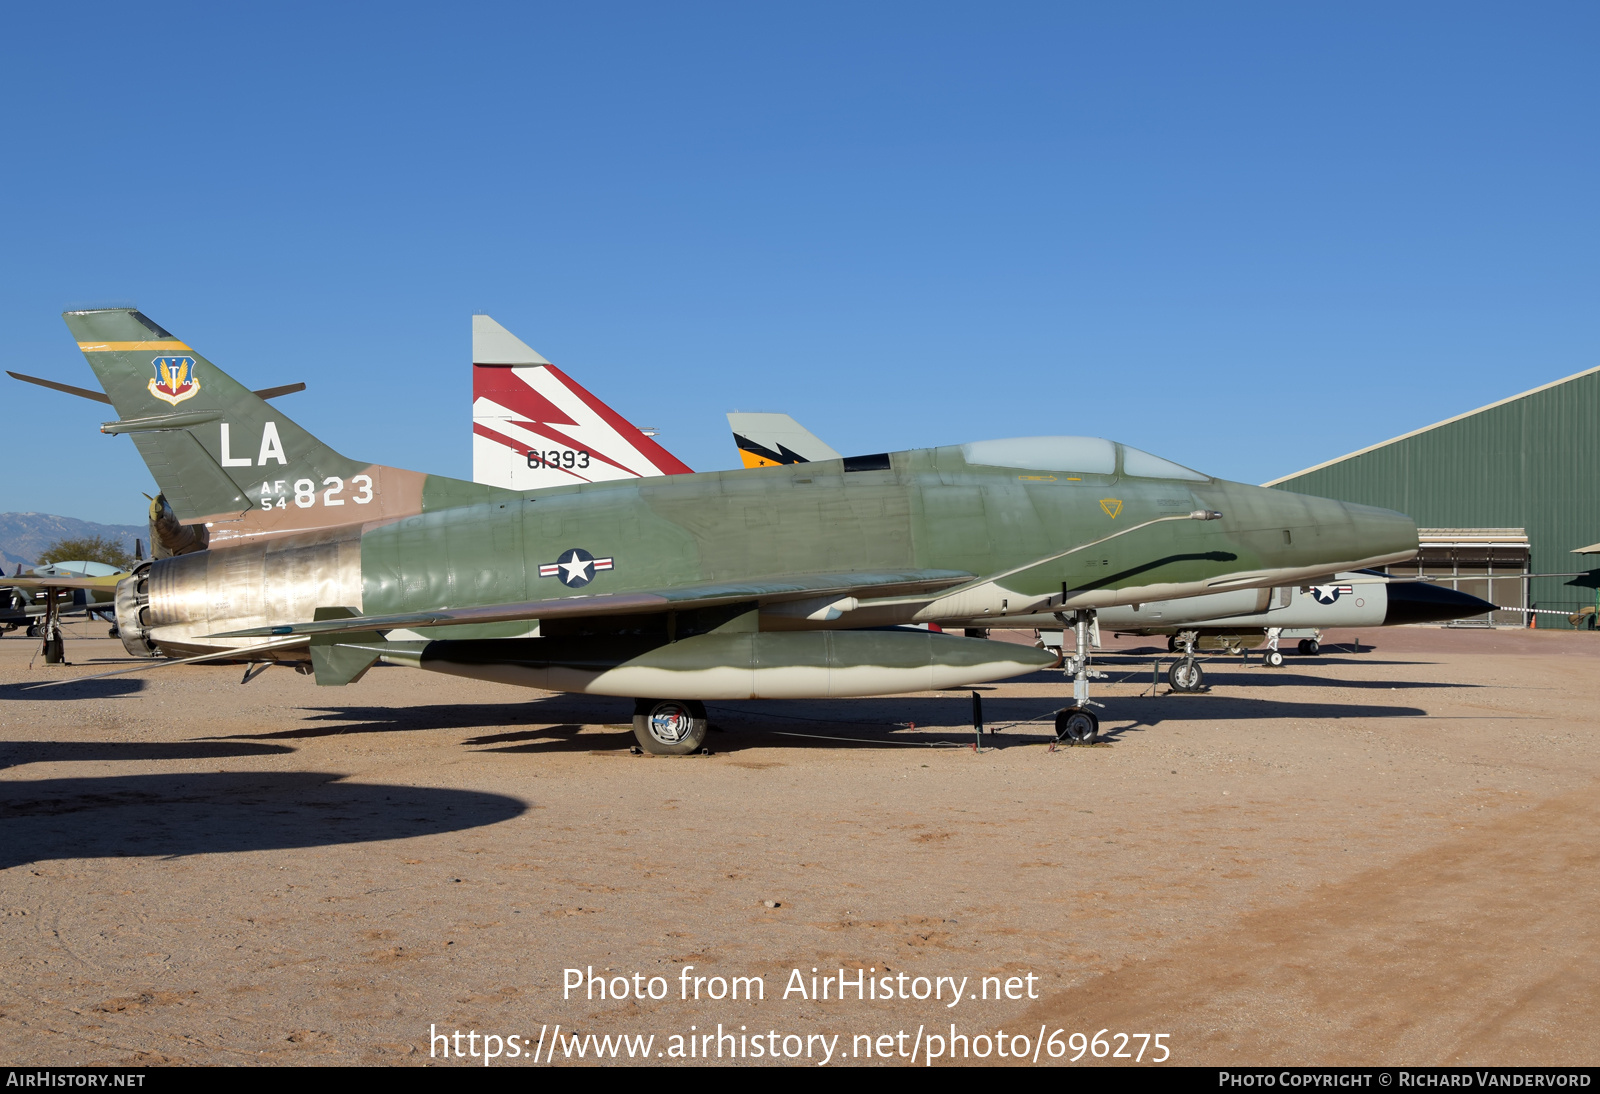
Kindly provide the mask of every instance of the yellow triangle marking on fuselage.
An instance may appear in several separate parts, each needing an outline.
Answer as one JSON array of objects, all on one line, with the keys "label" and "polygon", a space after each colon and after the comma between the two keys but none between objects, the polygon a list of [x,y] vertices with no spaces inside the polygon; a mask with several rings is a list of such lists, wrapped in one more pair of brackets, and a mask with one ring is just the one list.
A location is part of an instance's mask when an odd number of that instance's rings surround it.
[{"label": "yellow triangle marking on fuselage", "polygon": [[1100,507],[1114,520],[1121,512],[1123,505],[1122,500],[1113,498],[1100,499]]}]

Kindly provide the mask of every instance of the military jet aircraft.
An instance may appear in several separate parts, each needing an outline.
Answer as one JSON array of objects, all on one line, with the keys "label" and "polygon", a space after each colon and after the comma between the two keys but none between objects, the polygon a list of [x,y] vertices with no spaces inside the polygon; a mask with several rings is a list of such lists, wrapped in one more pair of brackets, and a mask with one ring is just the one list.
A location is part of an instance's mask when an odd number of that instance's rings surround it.
[{"label": "military jet aircraft", "polygon": [[35,567],[25,575],[20,572],[0,582],[0,632],[26,624],[28,637],[43,637],[43,652],[46,663],[60,663],[64,658],[64,643],[60,629],[60,618],[80,614],[112,620],[110,637],[120,636],[115,623],[115,589],[131,572],[108,564],[85,560],[57,562]]},{"label": "military jet aircraft", "polygon": [[[1042,649],[900,628],[903,623],[1067,612],[1083,628],[1105,607],[1229,590],[1278,586],[1407,559],[1418,550],[1414,522],[1395,512],[1223,481],[1113,441],[1082,437],[1024,437],[799,465],[601,481],[520,492],[352,460],[332,450],[137,310],[68,311],[64,318],[120,416],[101,431],[131,437],[180,522],[208,526],[209,549],[155,561],[117,589],[125,644],[199,658],[310,660],[319,685],[347,685],[378,662],[545,689],[633,697],[638,744],[650,753],[685,754],[700,749],[706,729],[703,699],[872,695],[967,685],[1026,673],[1054,662]],[[1098,730],[1081,671],[1058,726],[1073,740],[1093,740]]]}]

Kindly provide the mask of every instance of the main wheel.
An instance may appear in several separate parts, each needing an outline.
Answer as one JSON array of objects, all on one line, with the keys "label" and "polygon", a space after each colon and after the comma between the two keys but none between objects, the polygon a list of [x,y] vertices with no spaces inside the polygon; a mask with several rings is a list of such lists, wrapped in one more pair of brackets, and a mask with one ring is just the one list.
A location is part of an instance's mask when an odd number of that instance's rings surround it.
[{"label": "main wheel", "polygon": [[1169,685],[1173,690],[1183,692],[1197,692],[1203,687],[1204,675],[1202,667],[1195,658],[1186,657],[1174,663],[1168,672]]},{"label": "main wheel", "polygon": [[64,641],[59,635],[44,642],[44,659],[46,664],[61,664],[64,660]]},{"label": "main wheel", "polygon": [[640,699],[635,702],[634,732],[639,745],[645,752],[657,755],[689,755],[702,748],[708,729],[705,707],[698,701]]},{"label": "main wheel", "polygon": [[120,637],[120,632],[117,626],[113,624],[113,625],[109,627],[108,633],[108,637],[112,639],[116,639]]},{"label": "main wheel", "polygon": [[1284,657],[1280,650],[1270,649],[1264,654],[1265,663],[1271,667],[1281,667],[1284,663]]},{"label": "main wheel", "polygon": [[1309,656],[1316,656],[1320,654],[1320,644],[1318,640],[1314,639],[1308,639],[1304,641],[1304,652]]},{"label": "main wheel", "polygon": [[1093,712],[1084,709],[1074,707],[1061,710],[1056,716],[1055,723],[1057,739],[1070,741],[1075,744],[1088,745],[1098,742],[1098,718]]},{"label": "main wheel", "polygon": [[43,624],[33,623],[27,626],[26,632],[26,636],[30,638],[43,637]]},{"label": "main wheel", "polygon": [[1178,640],[1176,635],[1169,635],[1167,639],[1167,652],[1177,652],[1178,648]]}]

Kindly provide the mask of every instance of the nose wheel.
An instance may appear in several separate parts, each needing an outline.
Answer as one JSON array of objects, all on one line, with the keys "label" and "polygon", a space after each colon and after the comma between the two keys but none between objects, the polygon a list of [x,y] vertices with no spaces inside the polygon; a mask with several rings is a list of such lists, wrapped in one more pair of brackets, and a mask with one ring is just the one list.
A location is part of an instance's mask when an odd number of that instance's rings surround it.
[{"label": "nose wheel", "polygon": [[1176,646],[1181,647],[1183,654],[1168,670],[1168,682],[1171,689],[1176,692],[1192,693],[1202,690],[1204,686],[1204,672],[1199,661],[1194,654],[1194,649],[1198,635],[1191,630],[1174,636]]},{"label": "nose wheel", "polygon": [[1099,742],[1098,717],[1091,711],[1071,706],[1057,713],[1055,723],[1057,741],[1066,741],[1078,745],[1087,745]]},{"label": "nose wheel", "polygon": [[1204,672],[1199,661],[1191,656],[1182,658],[1175,662],[1168,671],[1168,683],[1172,690],[1180,692],[1199,692],[1204,686]]}]

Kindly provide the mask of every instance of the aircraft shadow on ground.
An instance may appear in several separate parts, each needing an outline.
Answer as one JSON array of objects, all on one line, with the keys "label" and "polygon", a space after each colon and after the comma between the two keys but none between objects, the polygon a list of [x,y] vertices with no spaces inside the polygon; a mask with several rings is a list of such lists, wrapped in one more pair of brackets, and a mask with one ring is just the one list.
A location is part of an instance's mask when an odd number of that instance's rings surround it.
[{"label": "aircraft shadow on ground", "polygon": [[523,802],[505,796],[462,790],[340,782],[341,775],[319,772],[167,774],[4,782],[0,810],[7,837],[0,846],[0,869],[51,859],[192,855],[303,848],[419,837],[490,825],[516,817],[529,807]]},{"label": "aircraft shadow on ground", "polygon": [[516,703],[476,704],[444,704],[397,707],[359,706],[308,708],[307,721],[321,724],[257,734],[234,734],[212,740],[278,740],[368,733],[518,727],[549,723],[631,723],[632,701],[600,697],[572,697],[559,695]]},{"label": "aircraft shadow on ground", "polygon": [[[871,698],[832,700],[707,703],[709,719],[714,730],[705,743],[717,752],[733,752],[762,747],[810,748],[936,746],[965,746],[973,741],[971,696],[963,693],[947,697]],[[1124,732],[1171,722],[1204,724],[1269,719],[1337,721],[1376,718],[1424,718],[1426,711],[1412,706],[1341,703],[1287,703],[1263,699],[1202,695],[1108,699],[1103,735],[1112,742]],[[631,730],[587,731],[581,721],[470,738],[463,743],[469,746],[496,745],[480,751],[521,753],[619,750],[634,744]],[[984,698],[985,727],[1003,727],[997,735],[985,733],[984,747],[1055,737],[1053,712],[1067,701],[1035,697],[1008,699]],[[1116,725],[1129,718],[1132,725]]]},{"label": "aircraft shadow on ground", "polygon": [[[312,719],[326,724],[260,734],[230,736],[227,740],[289,739],[347,734],[433,730],[481,731],[460,742],[475,751],[519,753],[613,751],[633,746],[631,701],[605,697],[551,695],[516,704],[445,704],[410,707],[319,707]],[[825,747],[966,744],[972,740],[972,689],[952,689],[947,695],[816,700],[724,701],[706,703],[713,730],[706,743],[717,752],[759,747]],[[1113,724],[1131,718],[1136,726],[1152,726],[1163,721],[1219,722],[1268,719],[1333,720],[1423,717],[1427,712],[1414,706],[1336,702],[1295,702],[1235,695],[1167,696],[1164,680],[1159,697],[1109,697],[1101,714],[1111,737]],[[986,693],[982,704],[987,727],[1027,721],[1009,731],[1012,736],[1054,737],[1053,712],[1069,703],[1069,684],[1057,677],[1062,686],[1059,696],[1001,697]]]},{"label": "aircraft shadow on ground", "polygon": [[295,750],[289,746],[226,741],[140,742],[94,742],[0,741],[0,769],[31,763],[101,761],[158,761],[230,758],[291,753]]},{"label": "aircraft shadow on ground", "polygon": [[[1384,660],[1365,655],[1351,658],[1309,657],[1290,653],[1285,658],[1285,668],[1302,669],[1355,666],[1415,666],[1436,665],[1440,662],[1420,659]],[[1124,658],[1115,654],[1109,655],[1097,654],[1094,660],[1096,665],[1101,668],[1132,669],[1142,664],[1147,673],[1152,661],[1159,659],[1165,668],[1179,658],[1181,654],[1163,652],[1142,657]],[[1247,663],[1237,656],[1204,652],[1196,655],[1207,667],[1227,665],[1258,672],[1275,671],[1262,669],[1259,652],[1253,654]]]},{"label": "aircraft shadow on ground", "polygon": [[[1287,666],[1279,669],[1263,669],[1205,663],[1205,683],[1212,687],[1224,687],[1242,690],[1291,686],[1310,688],[1327,687],[1344,689],[1401,690],[1478,688],[1484,685],[1449,681],[1421,681],[1409,680],[1335,679],[1296,672]],[[1147,669],[1142,675],[1143,682],[1149,683],[1150,675]],[[1136,673],[1129,682],[1140,683],[1141,675]],[[1161,683],[1164,690],[1167,683],[1164,671]]]},{"label": "aircraft shadow on ground", "polygon": [[[710,711],[712,722],[729,731],[720,738],[707,738],[712,747],[731,751],[735,747],[728,737],[750,735],[739,747],[754,747],[780,739],[787,746],[806,746],[788,733],[859,739],[862,744],[968,742],[972,741],[971,698],[964,696],[945,699],[863,699],[808,702],[807,707],[817,713],[811,718],[788,717],[776,703],[764,710],[754,703],[719,705]],[[1112,698],[1101,712],[1103,736],[1112,741],[1124,731],[1166,722],[1223,724],[1247,720],[1348,720],[1426,717],[1426,711],[1412,706],[1343,703],[1293,703],[1241,697],[1203,695]],[[1007,739],[1053,737],[1055,731],[1049,701],[1040,698],[1000,700],[984,699],[985,724],[990,728],[1000,727],[1000,744]],[[916,729],[900,729],[886,723],[893,719],[915,724]],[[827,740],[816,744],[834,747],[843,742]],[[1131,718],[1131,726],[1116,725]]]},{"label": "aircraft shadow on ground", "polygon": [[112,698],[135,694],[144,690],[145,680],[125,678],[121,679],[87,680],[70,682],[50,687],[39,687],[38,683],[14,684],[0,688],[0,700],[28,700],[57,701]]},{"label": "aircraft shadow on ground", "polygon": [[1108,700],[1108,710],[1100,712],[1105,721],[1115,723],[1131,718],[1131,725],[1121,727],[1111,726],[1102,731],[1109,736],[1169,722],[1179,723],[1214,724],[1223,729],[1230,723],[1270,719],[1292,721],[1353,722],[1365,719],[1418,719],[1427,717],[1428,711],[1412,706],[1327,702],[1290,702],[1246,696],[1199,693],[1198,694],[1145,696]]}]

